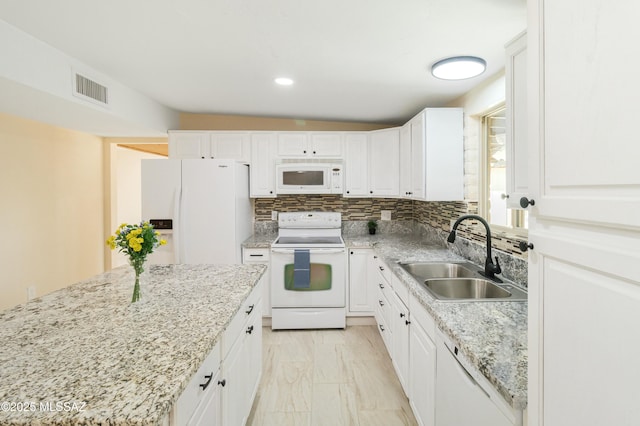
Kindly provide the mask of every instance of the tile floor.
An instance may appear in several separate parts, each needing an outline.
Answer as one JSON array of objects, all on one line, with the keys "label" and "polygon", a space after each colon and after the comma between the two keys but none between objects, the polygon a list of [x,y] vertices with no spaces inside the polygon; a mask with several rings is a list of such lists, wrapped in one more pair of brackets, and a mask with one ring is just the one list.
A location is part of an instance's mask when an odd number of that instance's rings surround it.
[{"label": "tile floor", "polygon": [[263,375],[247,426],[310,426],[325,425],[330,426],[345,425],[388,426],[417,424],[405,395],[398,380],[383,342],[374,326],[351,326],[343,330],[320,330],[272,331],[270,327],[263,327]]}]

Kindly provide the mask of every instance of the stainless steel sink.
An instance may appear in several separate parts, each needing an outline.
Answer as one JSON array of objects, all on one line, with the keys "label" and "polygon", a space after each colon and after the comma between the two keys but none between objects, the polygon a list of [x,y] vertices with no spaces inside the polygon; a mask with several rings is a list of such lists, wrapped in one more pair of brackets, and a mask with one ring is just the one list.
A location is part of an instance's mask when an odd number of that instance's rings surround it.
[{"label": "stainless steel sink", "polygon": [[464,279],[433,279],[424,281],[424,285],[434,293],[443,298],[456,299],[483,299],[506,298],[510,297],[512,293],[485,279],[473,278],[466,278]]},{"label": "stainless steel sink", "polygon": [[479,267],[467,262],[411,262],[398,264],[417,280],[431,294],[437,299],[443,301],[520,301],[527,300],[527,293],[512,285],[507,283],[498,284],[487,279],[480,273]]},{"label": "stainless steel sink", "polygon": [[462,263],[424,263],[400,263],[400,266],[404,268],[407,272],[419,280],[423,280],[435,278],[456,278],[460,277],[465,278],[470,278],[475,276],[475,271],[464,267]]}]

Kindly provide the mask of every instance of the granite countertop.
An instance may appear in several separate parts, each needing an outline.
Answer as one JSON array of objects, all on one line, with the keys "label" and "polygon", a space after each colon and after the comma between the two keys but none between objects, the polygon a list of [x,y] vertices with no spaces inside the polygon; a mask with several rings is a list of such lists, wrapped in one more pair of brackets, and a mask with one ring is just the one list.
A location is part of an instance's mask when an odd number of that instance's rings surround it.
[{"label": "granite countertop", "polygon": [[259,234],[254,234],[242,243],[243,248],[271,248],[271,244],[276,240],[278,235],[275,233],[257,233]]},{"label": "granite countertop", "polygon": [[142,301],[130,305],[134,279],[133,269],[128,266],[120,267],[0,313],[0,425],[29,425],[33,424],[64,425],[82,424],[155,425],[163,420],[203,361],[221,337],[223,332],[266,269],[265,265],[151,265],[141,278]]},{"label": "granite countertop", "polygon": [[469,361],[493,384],[496,389],[514,409],[523,410],[527,404],[527,302],[493,302],[489,301],[475,302],[444,302],[436,300],[409,274],[396,263],[400,261],[463,261],[467,260],[442,247],[428,244],[419,238],[406,235],[363,235],[359,236],[343,235],[347,247],[373,247],[376,253],[417,299],[433,316],[438,327],[455,342]]}]

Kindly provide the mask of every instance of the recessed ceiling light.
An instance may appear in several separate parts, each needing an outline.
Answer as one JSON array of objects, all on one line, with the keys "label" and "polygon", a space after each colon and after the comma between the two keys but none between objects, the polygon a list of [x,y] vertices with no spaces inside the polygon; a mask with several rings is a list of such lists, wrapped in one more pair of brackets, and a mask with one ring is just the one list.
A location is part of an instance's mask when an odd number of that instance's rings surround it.
[{"label": "recessed ceiling light", "polygon": [[458,56],[440,60],[433,65],[431,71],[434,76],[441,79],[450,80],[458,80],[470,78],[480,75],[486,70],[486,61],[480,58],[471,56]]},{"label": "recessed ceiling light", "polygon": [[291,78],[283,77],[279,77],[274,80],[276,84],[284,86],[289,86],[293,84],[294,82]]}]

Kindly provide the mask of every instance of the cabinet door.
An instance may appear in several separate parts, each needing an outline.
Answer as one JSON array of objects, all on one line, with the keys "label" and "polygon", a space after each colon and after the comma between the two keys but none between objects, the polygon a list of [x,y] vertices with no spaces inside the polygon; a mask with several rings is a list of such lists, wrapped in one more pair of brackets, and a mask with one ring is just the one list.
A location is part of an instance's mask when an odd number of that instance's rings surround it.
[{"label": "cabinet door", "polygon": [[404,198],[411,198],[412,182],[412,153],[411,147],[412,143],[411,136],[411,124],[407,123],[399,129],[399,143],[400,167],[399,174],[400,196]]},{"label": "cabinet door", "polygon": [[310,132],[310,155],[315,157],[330,158],[343,158],[343,137],[342,133],[326,132]]},{"label": "cabinet door", "polygon": [[248,334],[243,330],[242,335],[238,337],[232,348],[223,362],[223,372],[222,376],[225,383],[222,395],[222,416],[224,425],[243,425],[243,420],[249,413],[245,410],[249,403],[248,385],[249,381],[249,357],[245,344]]},{"label": "cabinet door", "polygon": [[419,114],[410,121],[410,139],[411,143],[410,172],[410,196],[414,199],[424,200],[426,196],[425,191],[426,178],[425,177],[426,167],[425,160],[426,146],[425,123],[425,113]]},{"label": "cabinet door", "polygon": [[409,364],[409,328],[410,324],[409,315],[409,311],[398,297],[395,292],[390,292],[389,302],[390,306],[390,324],[392,331],[392,352],[391,354],[392,362],[404,391],[408,396]]},{"label": "cabinet door", "polygon": [[374,308],[375,293],[376,289],[369,279],[368,271],[369,267],[368,263],[372,253],[372,249],[350,249],[349,264],[349,309],[350,313],[356,313],[359,315],[369,315],[373,314]]},{"label": "cabinet door", "polygon": [[187,424],[189,426],[222,426],[222,405],[221,401],[222,395],[222,387],[219,383],[221,380],[221,375],[219,370],[213,378],[210,385],[211,389],[203,400],[200,406],[196,410],[192,417]]},{"label": "cabinet door", "polygon": [[211,157],[217,159],[231,159],[248,162],[251,160],[250,151],[250,137],[248,133],[244,132],[215,132],[211,134]]},{"label": "cabinet door", "polygon": [[434,425],[435,419],[435,386],[436,364],[436,349],[434,343],[425,330],[422,324],[412,316],[412,322],[410,326],[410,357],[409,398],[412,409],[418,423],[422,426],[430,426]]},{"label": "cabinet door", "polygon": [[282,158],[298,158],[310,155],[308,147],[308,137],[307,133],[299,132],[282,132],[277,134],[277,157]]},{"label": "cabinet door", "polygon": [[255,263],[267,265],[267,269],[261,279],[262,283],[262,316],[271,317],[270,286],[270,273],[269,269],[270,261],[270,249],[264,248],[243,248],[243,264],[248,264]]},{"label": "cabinet door", "polygon": [[275,154],[277,142],[275,133],[255,133],[251,135],[251,167],[250,195],[252,198],[265,197],[276,197],[275,184],[276,180],[275,173]]},{"label": "cabinet door", "polygon": [[369,192],[372,197],[394,197],[399,195],[399,128],[388,129],[371,132],[369,144]]},{"label": "cabinet door", "polygon": [[[248,396],[248,400],[243,417],[243,424],[245,424],[251,410],[251,406],[257,393],[262,373],[262,317],[261,313],[262,309],[262,302],[259,302],[251,316],[248,323],[247,329],[245,329],[246,339],[245,343],[247,376],[246,388],[246,392]],[[260,285],[264,286],[264,277]]]},{"label": "cabinet door", "polygon": [[208,132],[169,132],[169,158],[176,159],[194,159],[209,158],[210,154],[210,138]]},{"label": "cabinet door", "polygon": [[428,201],[458,201],[464,199],[464,163],[463,140],[463,113],[461,108],[430,108],[425,111],[426,153],[425,180],[426,178],[425,196]]},{"label": "cabinet door", "polygon": [[345,177],[345,184],[344,197],[350,197],[369,196],[368,181],[368,138],[366,133],[349,133],[345,135],[345,165],[344,169]]},{"label": "cabinet door", "polygon": [[527,64],[526,33],[522,33],[506,47],[506,64],[505,68],[506,80],[506,144],[507,166],[507,207],[514,209],[521,209],[519,202],[520,198],[529,196],[528,179],[527,106]]}]

